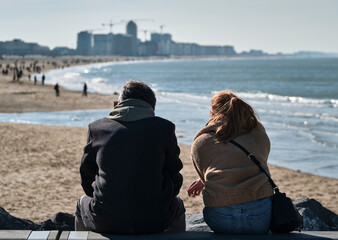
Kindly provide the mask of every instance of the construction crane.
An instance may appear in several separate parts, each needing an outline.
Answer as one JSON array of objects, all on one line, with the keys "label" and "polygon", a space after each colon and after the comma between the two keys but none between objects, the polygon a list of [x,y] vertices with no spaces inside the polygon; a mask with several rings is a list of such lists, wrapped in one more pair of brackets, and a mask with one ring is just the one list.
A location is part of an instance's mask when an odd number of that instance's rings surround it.
[{"label": "construction crane", "polygon": [[163,27],[166,25],[163,24],[161,25],[160,26],[160,32],[162,35],[163,31]]},{"label": "construction crane", "polygon": [[113,23],[111,18],[109,23],[102,23],[102,26],[109,26],[109,32],[112,33],[112,27],[117,24],[121,24],[122,22],[123,21],[117,22],[115,22]]},{"label": "construction crane", "polygon": [[144,33],[144,42],[146,42],[147,36],[147,32],[150,30],[139,29],[139,31]]},{"label": "construction crane", "polygon": [[156,32],[154,30],[150,30],[140,29],[138,30],[144,33],[144,40],[146,43],[147,39],[147,33],[152,32]]}]

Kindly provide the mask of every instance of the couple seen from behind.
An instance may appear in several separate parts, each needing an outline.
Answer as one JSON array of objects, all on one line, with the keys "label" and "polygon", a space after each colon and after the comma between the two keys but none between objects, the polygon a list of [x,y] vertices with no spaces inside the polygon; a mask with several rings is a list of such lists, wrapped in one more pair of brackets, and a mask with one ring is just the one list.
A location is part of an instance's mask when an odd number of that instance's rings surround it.
[{"label": "couple seen from behind", "polygon": [[[77,202],[75,216],[75,230],[115,234],[146,234],[164,232],[181,232],[186,230],[184,202],[178,197],[182,184],[183,178],[179,171],[184,167],[179,157],[180,152],[175,133],[175,125],[168,120],[155,116],[156,97],[151,88],[143,82],[130,81],[125,83],[117,104],[106,118],[100,119],[89,124],[87,140],[80,166],[81,184],[85,193]],[[188,189],[188,195],[192,197],[198,196],[202,192],[205,207],[203,211],[204,220],[215,233],[234,234],[263,234],[269,232],[271,217],[271,198],[273,191],[268,179],[248,157],[229,141],[234,140],[242,145],[255,155],[265,170],[269,173],[267,162],[270,149],[270,140],[251,106],[228,90],[220,92],[213,97],[210,118],[206,126],[197,133],[193,142],[191,152],[192,162],[199,177]]]}]

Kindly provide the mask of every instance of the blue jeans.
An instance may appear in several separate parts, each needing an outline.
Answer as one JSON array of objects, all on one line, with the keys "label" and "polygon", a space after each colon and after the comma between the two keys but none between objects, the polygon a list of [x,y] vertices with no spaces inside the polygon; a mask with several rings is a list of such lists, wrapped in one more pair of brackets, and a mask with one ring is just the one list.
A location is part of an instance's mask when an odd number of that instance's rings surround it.
[{"label": "blue jeans", "polygon": [[229,206],[226,207],[214,208],[205,207],[203,211],[204,220],[208,225],[215,233],[232,234],[264,234],[268,232],[270,227],[271,219],[271,197],[263,199]]}]

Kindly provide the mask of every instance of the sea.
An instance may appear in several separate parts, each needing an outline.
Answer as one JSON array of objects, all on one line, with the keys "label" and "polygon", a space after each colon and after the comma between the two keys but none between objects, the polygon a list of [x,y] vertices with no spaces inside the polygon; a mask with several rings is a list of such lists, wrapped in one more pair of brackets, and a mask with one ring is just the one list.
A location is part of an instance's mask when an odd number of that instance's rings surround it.
[{"label": "sea", "polygon": [[[291,169],[323,176],[338,178],[338,58],[244,58],[226,59],[222,58],[204,59],[128,61],[76,66],[63,69],[52,70],[46,74],[46,83],[53,84],[58,83],[63,87],[74,90],[82,90],[85,81],[88,86],[88,92],[96,92],[106,94],[119,93],[124,83],[129,80],[145,81],[154,89],[157,98],[156,115],[171,120],[176,126],[178,142],[190,145],[196,133],[205,125],[209,118],[212,96],[218,92],[227,89],[231,89],[240,97],[253,106],[266,130],[271,142],[270,163]],[[90,110],[37,113],[7,114],[0,114],[0,121],[22,123],[76,126],[86,127],[90,122],[109,115],[110,108],[101,110]]]}]

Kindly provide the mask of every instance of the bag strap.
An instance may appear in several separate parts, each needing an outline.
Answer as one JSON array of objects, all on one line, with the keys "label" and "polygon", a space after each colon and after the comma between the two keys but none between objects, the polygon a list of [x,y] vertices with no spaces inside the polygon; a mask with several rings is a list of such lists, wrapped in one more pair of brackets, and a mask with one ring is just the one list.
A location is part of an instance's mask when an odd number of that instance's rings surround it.
[{"label": "bag strap", "polygon": [[268,178],[269,181],[273,188],[276,193],[280,191],[279,190],[277,186],[266,171],[264,169],[261,165],[260,163],[254,155],[248,151],[241,145],[235,141],[234,140],[230,140],[230,144],[231,143],[243,151],[247,156],[250,159],[259,167],[260,171],[264,173]]}]

